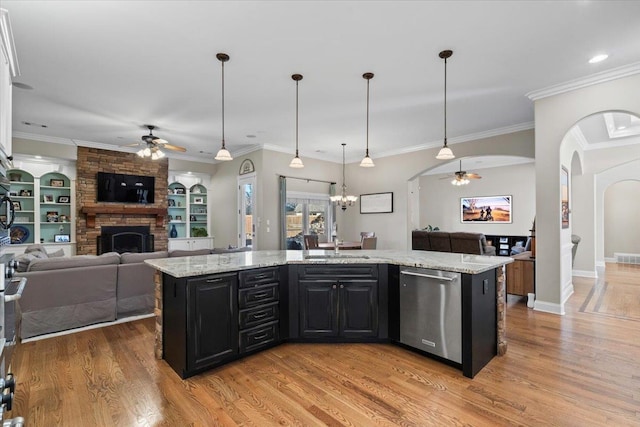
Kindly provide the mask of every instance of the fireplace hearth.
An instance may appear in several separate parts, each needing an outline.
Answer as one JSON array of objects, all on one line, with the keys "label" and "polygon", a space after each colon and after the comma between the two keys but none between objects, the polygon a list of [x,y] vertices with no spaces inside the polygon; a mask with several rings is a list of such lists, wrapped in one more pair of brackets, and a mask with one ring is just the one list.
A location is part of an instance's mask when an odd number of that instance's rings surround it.
[{"label": "fireplace hearth", "polygon": [[150,226],[101,226],[101,234],[97,239],[97,251],[98,255],[109,252],[116,252],[121,254],[126,252],[133,253],[154,252],[154,237],[150,232]]}]

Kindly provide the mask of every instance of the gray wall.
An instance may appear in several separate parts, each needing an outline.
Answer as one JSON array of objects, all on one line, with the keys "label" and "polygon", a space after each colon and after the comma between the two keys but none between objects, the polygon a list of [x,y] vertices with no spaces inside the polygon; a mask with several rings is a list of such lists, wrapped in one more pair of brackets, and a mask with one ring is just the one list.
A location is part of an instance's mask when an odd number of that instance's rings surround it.
[{"label": "gray wall", "polygon": [[625,253],[640,254],[640,181],[633,181],[627,180],[612,185],[605,191],[604,204],[604,254],[605,258],[612,258],[615,253]]}]

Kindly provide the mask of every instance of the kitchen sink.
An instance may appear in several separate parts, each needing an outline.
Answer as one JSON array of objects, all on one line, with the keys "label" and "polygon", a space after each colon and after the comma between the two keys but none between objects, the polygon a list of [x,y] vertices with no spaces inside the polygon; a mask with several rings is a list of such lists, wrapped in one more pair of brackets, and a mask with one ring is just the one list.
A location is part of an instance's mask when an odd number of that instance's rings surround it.
[{"label": "kitchen sink", "polygon": [[326,259],[369,259],[369,256],[365,255],[338,254],[313,254],[309,255],[304,255],[304,259],[314,260],[313,259],[321,260]]}]

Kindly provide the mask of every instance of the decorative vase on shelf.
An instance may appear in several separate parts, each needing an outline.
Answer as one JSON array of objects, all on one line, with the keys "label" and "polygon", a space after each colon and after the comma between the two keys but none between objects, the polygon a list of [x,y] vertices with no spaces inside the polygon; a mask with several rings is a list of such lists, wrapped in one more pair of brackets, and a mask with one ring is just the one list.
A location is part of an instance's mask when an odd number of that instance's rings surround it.
[{"label": "decorative vase on shelf", "polygon": [[175,224],[172,224],[172,227],[170,231],[170,237],[172,238],[176,238],[178,234],[177,230],[176,229]]}]

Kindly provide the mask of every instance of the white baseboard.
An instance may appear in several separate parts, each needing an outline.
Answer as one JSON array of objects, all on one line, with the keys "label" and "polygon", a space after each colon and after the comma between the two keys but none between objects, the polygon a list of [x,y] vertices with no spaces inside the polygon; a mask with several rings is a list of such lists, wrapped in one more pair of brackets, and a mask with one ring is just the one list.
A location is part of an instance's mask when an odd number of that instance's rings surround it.
[{"label": "white baseboard", "polygon": [[151,317],[155,317],[154,313],[149,314],[134,316],[127,317],[110,322],[105,322],[67,330],[48,334],[45,334],[34,337],[23,339],[21,341],[22,343],[26,343],[39,340],[61,336],[93,329],[105,327],[128,322],[134,321]]},{"label": "white baseboard", "polygon": [[569,285],[565,287],[562,291],[562,295],[561,299],[562,303],[562,314],[564,314],[564,305],[573,294],[574,292],[574,288],[573,283],[570,283]]},{"label": "white baseboard", "polygon": [[565,313],[564,308],[564,304],[551,303],[538,300],[535,300],[534,310],[544,312],[560,315],[564,315]]},{"label": "white baseboard", "polygon": [[605,268],[606,266],[606,261],[596,261],[596,267],[600,267]]},{"label": "white baseboard", "polygon": [[604,259],[604,263],[615,263],[617,262],[617,258],[615,257],[605,257]]},{"label": "white baseboard", "polygon": [[598,276],[597,271],[583,270],[572,270],[572,275],[578,277],[593,278],[597,278]]}]

